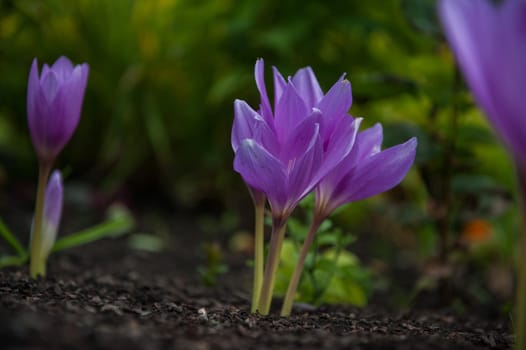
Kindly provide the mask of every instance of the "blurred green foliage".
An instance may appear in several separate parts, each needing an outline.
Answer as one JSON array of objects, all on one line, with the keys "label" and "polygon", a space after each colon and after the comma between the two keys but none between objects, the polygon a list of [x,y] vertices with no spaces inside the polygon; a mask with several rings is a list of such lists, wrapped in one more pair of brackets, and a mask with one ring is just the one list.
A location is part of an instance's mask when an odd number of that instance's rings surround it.
[{"label": "blurred green foliage", "polygon": [[[232,152],[229,143],[233,100],[238,97],[257,107],[259,99],[253,78],[253,66],[257,57],[264,57],[268,66],[275,65],[287,76],[303,66],[312,66],[325,90],[345,71],[352,84],[354,100],[351,114],[365,117],[365,126],[383,122],[386,148],[416,134],[419,144],[416,165],[402,185],[387,195],[349,206],[336,215],[336,222],[353,227],[352,231],[389,236],[400,251],[406,248],[416,262],[437,255],[447,264],[449,252],[462,242],[465,224],[482,217],[491,225],[493,238],[497,243],[496,259],[510,261],[513,254],[517,219],[510,206],[514,183],[511,163],[466,90],[437,22],[435,0],[333,1],[314,1],[144,0],[3,0],[0,6],[0,194],[19,179],[33,180],[36,176],[35,161],[26,125],[25,102],[27,76],[32,58],[37,56],[41,62],[53,62],[59,55],[67,55],[75,62],[89,62],[91,70],[81,121],[77,132],[59,159],[59,166],[70,169],[72,178],[86,179],[105,192],[112,193],[128,187],[132,193],[156,190],[183,206],[195,206],[206,201],[228,208],[239,208],[239,200],[250,201],[240,177],[232,171]],[[377,257],[395,253],[378,245]]]},{"label": "blurred green foliage", "polygon": [[241,188],[238,177],[231,172],[232,155],[229,143],[233,100],[241,97],[256,107],[258,99],[252,74],[256,57],[264,57],[268,65],[276,65],[285,74],[291,74],[300,67],[311,64],[326,90],[345,71],[354,86],[355,105],[353,112],[364,116],[370,121],[423,120],[433,97],[446,104],[451,76],[451,58],[432,34],[436,32],[432,2],[389,0],[380,4],[357,1],[255,2],[250,1],[100,0],[12,0],[0,4],[0,76],[0,151],[9,176],[34,177],[34,161],[25,120],[25,99],[28,70],[33,56],[42,62],[53,62],[59,55],[67,55],[75,62],[89,62],[91,70],[81,123],[77,132],[60,159],[60,165],[70,166],[75,176],[91,176],[104,190],[113,191],[130,181],[139,188],[157,184],[175,199],[191,206],[207,195],[220,197],[234,188]]}]

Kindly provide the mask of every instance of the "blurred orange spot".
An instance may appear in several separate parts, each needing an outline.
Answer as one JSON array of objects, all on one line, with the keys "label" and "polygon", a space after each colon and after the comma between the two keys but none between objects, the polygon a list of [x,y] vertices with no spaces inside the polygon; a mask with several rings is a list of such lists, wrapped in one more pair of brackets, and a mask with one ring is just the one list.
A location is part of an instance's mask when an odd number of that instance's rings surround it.
[{"label": "blurred orange spot", "polygon": [[483,219],[473,219],[465,224],[462,233],[462,240],[470,244],[475,244],[484,242],[488,241],[491,237],[492,231],[492,225],[487,221]]}]

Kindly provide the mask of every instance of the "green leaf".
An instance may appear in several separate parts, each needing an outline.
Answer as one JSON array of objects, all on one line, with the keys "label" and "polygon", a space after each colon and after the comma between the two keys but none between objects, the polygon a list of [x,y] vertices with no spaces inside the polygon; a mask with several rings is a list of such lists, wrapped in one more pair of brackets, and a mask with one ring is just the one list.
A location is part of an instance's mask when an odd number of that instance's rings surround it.
[{"label": "green leaf", "polygon": [[28,255],[26,254],[22,256],[12,256],[14,255],[4,256],[0,257],[0,268],[2,268],[10,266],[19,266],[25,264],[28,260]]},{"label": "green leaf", "polygon": [[130,236],[128,240],[128,245],[132,248],[137,250],[141,250],[151,252],[158,252],[164,250],[165,243],[161,237],[152,234],[142,233],[137,233]]},{"label": "green leaf", "polygon": [[22,257],[27,256],[27,252],[26,250],[18,240],[11,232],[0,218],[0,236],[5,239],[8,244],[15,250],[18,255],[18,257]]},{"label": "green leaf", "polygon": [[114,208],[114,212],[107,221],[91,228],[74,233],[62,238],[58,239],[53,247],[52,252],[56,252],[93,242],[100,239],[108,237],[117,237],[129,231],[133,226],[133,220],[130,214],[126,211],[119,208]]}]

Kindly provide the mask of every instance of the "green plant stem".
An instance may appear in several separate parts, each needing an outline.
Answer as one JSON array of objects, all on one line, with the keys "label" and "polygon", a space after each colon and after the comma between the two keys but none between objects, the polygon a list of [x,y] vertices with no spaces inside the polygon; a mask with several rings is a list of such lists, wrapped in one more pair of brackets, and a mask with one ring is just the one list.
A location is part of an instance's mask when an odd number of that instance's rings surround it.
[{"label": "green plant stem", "polygon": [[42,243],[42,231],[43,215],[45,191],[48,179],[51,169],[51,163],[43,163],[45,164],[40,164],[37,191],[35,212],[34,214],[33,231],[30,250],[30,277],[35,278],[39,275],[45,276],[46,272],[46,266],[45,257],[42,256],[42,251],[41,247]]},{"label": "green plant stem", "polygon": [[526,255],[526,171],[518,171],[518,182],[519,192],[521,196],[520,209],[522,228],[519,239],[519,245],[520,249],[517,261],[518,287],[516,294],[516,299],[517,297],[515,332],[515,350],[526,350],[526,259],[525,261]]},{"label": "green plant stem", "polygon": [[281,312],[281,316],[289,316],[291,312],[294,299],[301,275],[309,249],[314,239],[316,233],[320,225],[323,220],[316,217],[314,217],[313,221],[310,228],[307,236],[303,244],[298,261],[297,263],[290,281],[288,287],[282,307]]},{"label": "green plant stem", "polygon": [[273,224],[273,228],[271,236],[270,246],[267,260],[265,267],[263,280],[260,297],[258,310],[261,315],[268,315],[270,308],[277,269],[278,268],[284,236],[286,228],[286,220],[278,220]]},{"label": "green plant stem", "polygon": [[254,249],[254,277],[252,297],[252,303],[251,312],[256,312],[259,302],[263,277],[264,261],[264,217],[265,201],[261,202],[254,202],[255,214],[255,226]]}]

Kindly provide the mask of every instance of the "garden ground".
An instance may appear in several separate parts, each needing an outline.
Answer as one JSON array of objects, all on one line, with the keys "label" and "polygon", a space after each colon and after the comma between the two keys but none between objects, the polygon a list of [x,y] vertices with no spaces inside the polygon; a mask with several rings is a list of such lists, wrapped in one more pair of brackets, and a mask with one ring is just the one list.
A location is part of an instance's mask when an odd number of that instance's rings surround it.
[{"label": "garden ground", "polygon": [[250,270],[246,265],[247,256],[232,254],[227,259],[230,271],[220,276],[215,287],[205,287],[196,275],[196,267],[202,263],[200,255],[195,254],[203,240],[194,222],[186,217],[171,218],[171,227],[177,232],[167,250],[155,253],[130,249],[126,237],[108,239],[59,253],[50,258],[47,277],[33,280],[28,277],[27,267],[0,270],[0,338],[3,349],[166,349],[352,349],[510,349],[513,339],[509,317],[492,314],[475,309],[460,314],[450,309],[428,309],[420,307],[409,310],[393,310],[383,304],[380,296],[373,297],[371,304],[363,309],[346,306],[324,306],[317,308],[305,305],[297,305],[291,318],[278,317],[279,303],[275,304],[270,316],[253,315],[249,311]]}]

